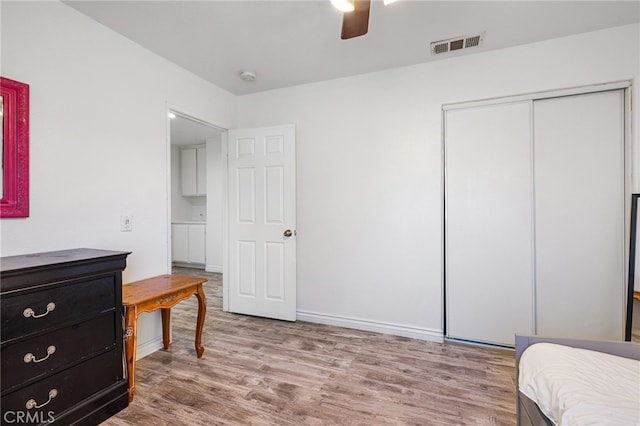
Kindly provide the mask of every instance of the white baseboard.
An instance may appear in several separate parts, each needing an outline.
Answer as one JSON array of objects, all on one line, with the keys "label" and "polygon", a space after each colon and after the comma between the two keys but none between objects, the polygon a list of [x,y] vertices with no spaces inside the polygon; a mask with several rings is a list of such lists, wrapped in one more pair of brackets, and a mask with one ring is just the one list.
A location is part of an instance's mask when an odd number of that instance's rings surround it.
[{"label": "white baseboard", "polygon": [[205,264],[201,263],[191,263],[187,262],[173,261],[172,266],[188,268],[199,269],[205,269]]},{"label": "white baseboard", "polygon": [[405,325],[358,319],[354,318],[298,310],[296,317],[298,320],[321,324],[338,326],[342,327],[393,335],[440,343],[444,342],[443,330],[430,329]]},{"label": "white baseboard", "polygon": [[223,269],[222,266],[218,266],[206,265],[205,270],[207,272],[219,273],[223,273]]},{"label": "white baseboard", "polygon": [[148,341],[138,343],[137,347],[136,356],[136,360],[139,360],[153,353],[154,352],[163,348],[163,343],[162,336],[158,336]]}]

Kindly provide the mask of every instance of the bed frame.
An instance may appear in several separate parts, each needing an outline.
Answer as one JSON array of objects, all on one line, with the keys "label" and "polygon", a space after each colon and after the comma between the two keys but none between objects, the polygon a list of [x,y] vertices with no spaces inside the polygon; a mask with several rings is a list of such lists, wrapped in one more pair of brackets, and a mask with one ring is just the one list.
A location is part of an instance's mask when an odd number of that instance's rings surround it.
[{"label": "bed frame", "polygon": [[[525,349],[533,344],[542,342],[559,344],[567,346],[591,350],[619,356],[632,359],[640,360],[640,344],[628,342],[584,340],[556,338],[550,338],[535,336],[516,336],[516,380],[518,379],[520,358]],[[517,417],[519,426],[554,426],[550,419],[546,417],[534,402],[516,388],[517,392]]]}]

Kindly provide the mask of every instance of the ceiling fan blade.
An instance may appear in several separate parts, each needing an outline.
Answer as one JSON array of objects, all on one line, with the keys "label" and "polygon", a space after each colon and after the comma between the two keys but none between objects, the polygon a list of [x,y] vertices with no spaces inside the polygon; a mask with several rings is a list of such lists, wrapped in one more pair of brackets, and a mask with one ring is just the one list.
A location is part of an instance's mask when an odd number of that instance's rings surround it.
[{"label": "ceiling fan blade", "polygon": [[368,28],[370,5],[370,0],[354,0],[354,6],[355,10],[351,12],[345,12],[343,16],[343,21],[341,39],[347,39],[364,35],[368,32]]}]

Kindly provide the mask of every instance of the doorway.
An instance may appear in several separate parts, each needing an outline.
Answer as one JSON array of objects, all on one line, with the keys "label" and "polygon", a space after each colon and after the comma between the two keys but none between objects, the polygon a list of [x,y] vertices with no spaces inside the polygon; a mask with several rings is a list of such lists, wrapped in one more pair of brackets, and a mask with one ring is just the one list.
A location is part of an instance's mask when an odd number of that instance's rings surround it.
[{"label": "doorway", "polygon": [[223,272],[222,226],[223,184],[222,136],[225,130],[212,124],[177,111],[169,110],[170,173],[169,220],[170,237],[169,256],[169,271],[174,265],[220,273]]},{"label": "doorway", "polygon": [[283,125],[260,128],[227,130],[171,109],[169,113],[170,168],[169,191],[169,227],[170,243],[168,251],[169,272],[174,265],[223,274],[223,310],[278,319],[295,320],[296,311],[295,164],[295,125]]}]

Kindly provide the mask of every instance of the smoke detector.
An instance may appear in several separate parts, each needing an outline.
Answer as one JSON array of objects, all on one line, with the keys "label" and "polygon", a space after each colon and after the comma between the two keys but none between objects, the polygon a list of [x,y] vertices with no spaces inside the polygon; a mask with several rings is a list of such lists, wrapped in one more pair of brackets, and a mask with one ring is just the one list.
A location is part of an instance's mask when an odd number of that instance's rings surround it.
[{"label": "smoke detector", "polygon": [[433,56],[465,49],[481,46],[486,32],[481,33],[463,36],[438,41],[430,43],[431,49],[431,53]]},{"label": "smoke detector", "polygon": [[240,74],[240,79],[244,81],[250,82],[255,81],[257,77],[255,73],[248,71],[241,71]]}]

